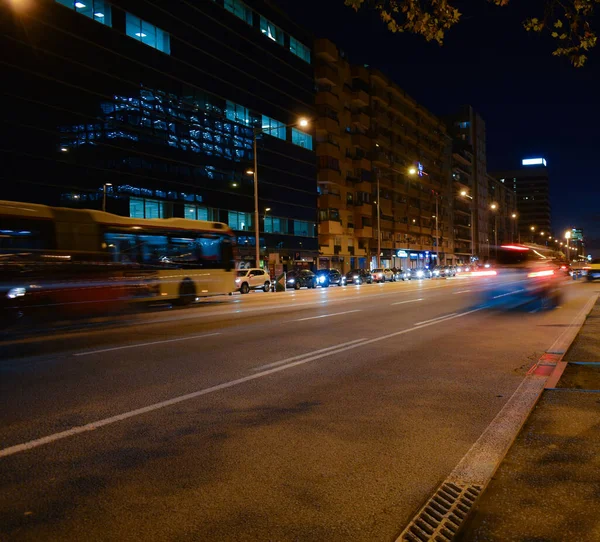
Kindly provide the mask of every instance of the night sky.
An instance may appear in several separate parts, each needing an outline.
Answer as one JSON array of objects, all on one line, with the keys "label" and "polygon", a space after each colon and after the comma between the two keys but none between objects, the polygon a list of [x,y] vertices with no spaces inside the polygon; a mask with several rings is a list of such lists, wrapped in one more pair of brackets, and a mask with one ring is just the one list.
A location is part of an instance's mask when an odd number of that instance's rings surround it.
[{"label": "night sky", "polygon": [[[357,13],[343,5],[343,0],[277,0],[278,4],[299,24],[308,28],[318,37],[328,37],[347,53],[352,64],[369,64],[382,70],[419,102],[439,116],[452,113],[462,104],[469,103],[485,119],[487,132],[488,171],[520,167],[521,158],[542,156],[547,159],[550,173],[553,229],[557,235],[569,227],[583,227],[586,240],[586,251],[600,257],[600,193],[597,182],[597,161],[600,154],[600,45],[590,53],[586,67],[575,69],[565,59],[552,56],[555,40],[527,33],[520,23],[528,16],[541,15],[533,0],[512,0],[510,7],[498,8],[484,0],[456,1],[455,5],[463,12],[463,18],[447,35],[442,47],[414,35],[389,33],[373,11],[364,9]],[[596,17],[596,29],[600,32],[600,17]]]}]

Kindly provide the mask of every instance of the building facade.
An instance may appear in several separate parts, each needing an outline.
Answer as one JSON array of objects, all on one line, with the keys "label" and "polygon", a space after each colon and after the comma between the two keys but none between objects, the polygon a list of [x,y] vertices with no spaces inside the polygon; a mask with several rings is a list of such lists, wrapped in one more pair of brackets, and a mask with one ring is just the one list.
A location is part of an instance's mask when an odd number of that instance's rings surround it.
[{"label": "building facade", "polygon": [[325,39],[317,39],[315,43],[315,66],[317,122],[316,129],[316,150],[318,158],[319,212],[319,267],[334,267],[344,271],[354,268],[393,267],[416,267],[434,264],[437,252],[441,261],[454,261],[454,251],[450,206],[452,193],[450,177],[451,141],[442,122],[419,104],[381,72],[366,66],[353,65],[333,43]]},{"label": "building facade", "polygon": [[[508,186],[490,175],[488,175],[488,185],[489,203],[488,224],[489,240],[488,247],[493,247],[508,243],[513,243],[518,242],[518,235],[517,224],[518,214],[516,204],[516,195]],[[494,257],[494,248],[488,248],[488,257]]]},{"label": "building facade", "polygon": [[227,222],[236,232],[242,260],[255,265],[253,136],[257,133],[261,260],[289,264],[317,257],[316,207],[317,203],[316,162],[311,127],[304,131],[295,125],[300,117],[314,118],[314,85],[311,36],[266,1],[205,0],[201,3],[125,0],[113,4],[104,0],[48,0],[32,3],[3,3],[0,9],[3,71],[5,112],[2,119],[2,198],[57,205],[101,208],[106,195],[106,210],[122,215],[147,218],[180,217]]},{"label": "building facade", "polygon": [[544,242],[544,238],[552,233],[549,179],[547,164],[545,158],[535,158],[531,159],[524,159],[520,169],[493,172],[492,175],[501,182],[513,190],[516,196],[518,219],[518,230],[522,241],[536,242]]}]

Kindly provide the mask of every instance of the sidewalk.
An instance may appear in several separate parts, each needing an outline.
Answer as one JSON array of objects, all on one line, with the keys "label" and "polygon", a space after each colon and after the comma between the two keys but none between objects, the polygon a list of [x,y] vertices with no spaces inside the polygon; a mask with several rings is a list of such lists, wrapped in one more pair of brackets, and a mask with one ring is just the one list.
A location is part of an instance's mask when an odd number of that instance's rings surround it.
[{"label": "sidewalk", "polygon": [[556,389],[546,390],[482,496],[477,502],[456,539],[461,541],[600,542],[600,299],[588,317],[580,333],[563,360],[569,362]]}]

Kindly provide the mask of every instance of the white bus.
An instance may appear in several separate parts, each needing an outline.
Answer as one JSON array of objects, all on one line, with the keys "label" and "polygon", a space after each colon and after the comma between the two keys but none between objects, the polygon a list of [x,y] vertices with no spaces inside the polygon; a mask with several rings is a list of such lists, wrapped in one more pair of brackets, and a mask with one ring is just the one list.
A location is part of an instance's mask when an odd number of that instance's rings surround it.
[{"label": "white bus", "polygon": [[234,234],[227,224],[176,218],[164,219],[140,219],[123,217],[100,211],[53,207],[36,204],[0,201],[0,254],[4,263],[16,259],[36,262],[38,271],[44,271],[47,283],[56,271],[64,279],[71,270],[80,281],[87,275],[94,275],[96,281],[104,273],[113,279],[118,276],[127,288],[127,297],[134,301],[169,300],[185,305],[194,301],[197,297],[227,294],[235,290]]}]

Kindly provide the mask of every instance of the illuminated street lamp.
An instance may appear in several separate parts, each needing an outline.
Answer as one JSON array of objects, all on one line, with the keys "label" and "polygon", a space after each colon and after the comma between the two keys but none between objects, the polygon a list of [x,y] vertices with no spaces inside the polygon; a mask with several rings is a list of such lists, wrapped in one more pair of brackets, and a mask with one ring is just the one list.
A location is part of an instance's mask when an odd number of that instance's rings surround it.
[{"label": "illuminated street lamp", "polygon": [[106,195],[107,187],[111,187],[112,185],[112,183],[104,183],[103,188],[103,203],[102,210],[105,211],[106,211]]},{"label": "illuminated street lamp", "polygon": [[473,260],[475,254],[474,251],[475,247],[474,228],[474,206],[473,197],[465,190],[461,190],[460,195],[463,197],[469,198],[471,200],[470,209],[471,231],[471,259]]},{"label": "illuminated street lamp", "polygon": [[511,242],[514,242],[515,232],[515,231],[518,232],[518,241],[520,244],[521,240],[520,231],[518,225],[518,217],[517,213],[512,212],[511,217],[514,221],[511,230]]},{"label": "illuminated street lamp", "polygon": [[[436,257],[436,264],[439,265],[439,235],[438,218],[439,214],[438,201],[440,196],[438,192],[434,190],[433,192],[435,197],[436,209],[435,215],[436,235],[436,249],[435,253]],[[418,173],[421,175],[428,175],[428,173],[424,172],[421,167],[419,170],[413,166],[408,169],[409,175],[413,176]]]},{"label": "illuminated street lamp", "polygon": [[569,240],[571,239],[572,233],[570,230],[567,230],[564,236],[566,240],[566,249],[567,263],[571,262],[570,261],[569,246]]},{"label": "illuminated street lamp", "polygon": [[254,176],[254,211],[255,233],[255,249],[256,267],[259,267],[260,257],[260,235],[259,212],[258,187],[258,167],[257,144],[257,135],[264,133],[269,133],[275,130],[298,126],[305,128],[309,126],[309,120],[302,118],[296,122],[285,125],[279,125],[267,128],[261,127],[254,128],[253,137],[254,170],[247,169],[246,174]]},{"label": "illuminated street lamp", "polygon": [[[497,227],[497,223],[498,213],[496,212],[498,209],[498,204],[494,202],[490,204],[490,209],[495,212],[494,213],[494,227],[495,249],[495,256],[497,260],[498,250],[498,242]],[[489,255],[489,250],[488,252],[488,257]]]}]

